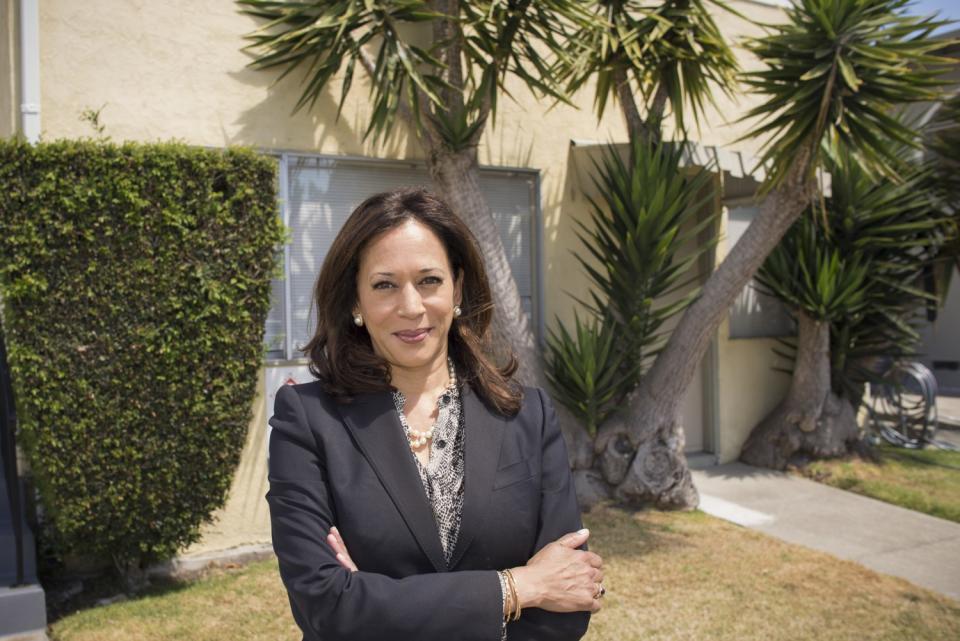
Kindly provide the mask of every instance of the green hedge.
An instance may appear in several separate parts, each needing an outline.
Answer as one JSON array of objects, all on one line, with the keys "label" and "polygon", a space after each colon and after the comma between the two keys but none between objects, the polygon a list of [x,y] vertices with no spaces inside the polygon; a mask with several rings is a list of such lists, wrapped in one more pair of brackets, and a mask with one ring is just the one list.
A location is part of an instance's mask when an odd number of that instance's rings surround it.
[{"label": "green hedge", "polygon": [[60,551],[112,559],[124,573],[167,558],[199,538],[199,528],[224,501],[245,440],[262,359],[264,322],[270,305],[270,281],[285,232],[277,213],[275,161],[246,148],[206,150],[175,142],[152,144],[60,140],[33,146],[17,139],[0,141],[0,290],[21,435],[55,545]]}]

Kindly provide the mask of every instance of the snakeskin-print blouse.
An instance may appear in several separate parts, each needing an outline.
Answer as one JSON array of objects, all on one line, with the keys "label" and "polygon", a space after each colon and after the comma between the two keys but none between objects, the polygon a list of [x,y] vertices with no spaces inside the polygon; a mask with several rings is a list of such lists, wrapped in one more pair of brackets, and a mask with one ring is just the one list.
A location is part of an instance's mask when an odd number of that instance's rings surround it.
[{"label": "snakeskin-print blouse", "polygon": [[[416,464],[425,493],[431,504],[438,529],[446,562],[448,566],[459,534],[464,492],[464,448],[463,411],[459,387],[453,384],[438,398],[438,415],[434,427],[432,443],[428,464],[424,466],[413,450],[409,450]],[[394,404],[406,433],[410,430],[403,410],[406,400],[402,392],[396,389],[393,393]],[[502,573],[498,573],[501,587],[502,604],[506,597],[506,587]],[[501,626],[501,641],[506,641],[506,620]]]}]

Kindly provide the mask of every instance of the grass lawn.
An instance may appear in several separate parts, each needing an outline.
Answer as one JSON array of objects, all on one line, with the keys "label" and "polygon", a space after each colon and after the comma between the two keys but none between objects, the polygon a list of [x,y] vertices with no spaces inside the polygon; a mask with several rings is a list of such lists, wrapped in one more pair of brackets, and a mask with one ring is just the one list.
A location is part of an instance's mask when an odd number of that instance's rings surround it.
[{"label": "grass lawn", "polygon": [[856,457],[813,462],[801,469],[801,473],[812,479],[910,509],[960,523],[960,451],[934,449],[910,450],[884,444],[877,448],[880,462],[873,462]]},{"label": "grass lawn", "polygon": [[[960,602],[945,598],[896,578],[880,575],[856,564],[779,541],[700,513],[629,512],[602,506],[584,517],[591,530],[591,547],[605,558],[605,609],[593,617],[587,641],[669,640],[752,641],[924,639],[960,639]],[[48,632],[52,641],[255,641],[299,641],[301,637],[291,617],[287,598],[277,573],[275,559],[240,568],[211,570],[205,578],[186,584],[168,584],[141,598],[69,613],[52,623]]]}]

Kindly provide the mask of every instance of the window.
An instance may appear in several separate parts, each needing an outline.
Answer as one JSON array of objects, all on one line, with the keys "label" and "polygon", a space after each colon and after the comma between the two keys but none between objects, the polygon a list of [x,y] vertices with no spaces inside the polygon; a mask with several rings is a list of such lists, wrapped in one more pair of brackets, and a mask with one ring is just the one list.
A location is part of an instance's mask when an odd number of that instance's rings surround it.
[{"label": "window", "polygon": [[[312,336],[316,322],[312,301],[313,286],[327,252],[340,228],[352,210],[371,194],[405,185],[424,185],[431,189],[431,181],[424,165],[412,162],[333,158],[312,155],[282,154],[280,160],[280,185],[286,223],[292,230],[292,241],[285,251],[284,278],[273,281],[271,307],[266,323],[265,340],[268,358],[289,360],[303,357],[299,350]],[[538,244],[538,173],[532,170],[481,169],[481,187],[493,211],[520,294],[523,305],[535,329],[539,321],[536,251]]]},{"label": "window", "polygon": [[[781,337],[795,334],[794,324],[785,307],[779,300],[760,291],[752,279],[738,296],[730,310],[729,321],[729,338]],[[727,242],[728,251],[735,245],[750,223],[759,212],[759,207],[755,205],[728,205]]]}]

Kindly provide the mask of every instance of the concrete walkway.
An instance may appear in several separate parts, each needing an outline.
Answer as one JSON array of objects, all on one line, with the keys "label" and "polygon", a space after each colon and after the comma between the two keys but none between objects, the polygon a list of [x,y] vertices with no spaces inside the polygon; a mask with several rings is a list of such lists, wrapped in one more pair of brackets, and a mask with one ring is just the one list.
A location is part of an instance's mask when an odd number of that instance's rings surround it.
[{"label": "concrete walkway", "polygon": [[939,395],[937,398],[937,408],[941,427],[960,429],[960,397],[954,396]]},{"label": "concrete walkway", "polygon": [[788,542],[823,551],[841,558],[856,561],[876,571],[904,578],[915,584],[960,600],[960,524],[933,517],[795,476],[735,463],[692,471],[695,484],[701,495],[700,509],[712,515],[765,533]]}]

